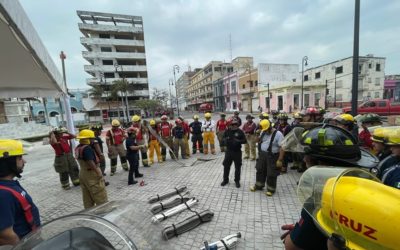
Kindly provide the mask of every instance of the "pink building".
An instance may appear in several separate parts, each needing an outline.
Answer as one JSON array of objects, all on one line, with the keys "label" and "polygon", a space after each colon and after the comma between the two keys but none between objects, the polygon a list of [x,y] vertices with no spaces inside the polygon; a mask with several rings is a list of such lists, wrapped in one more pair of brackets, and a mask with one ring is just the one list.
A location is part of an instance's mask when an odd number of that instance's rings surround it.
[{"label": "pink building", "polygon": [[226,111],[230,111],[230,112],[234,111],[238,111],[240,106],[241,106],[240,102],[239,87],[239,75],[236,71],[227,75],[223,77],[224,87],[225,103]]}]

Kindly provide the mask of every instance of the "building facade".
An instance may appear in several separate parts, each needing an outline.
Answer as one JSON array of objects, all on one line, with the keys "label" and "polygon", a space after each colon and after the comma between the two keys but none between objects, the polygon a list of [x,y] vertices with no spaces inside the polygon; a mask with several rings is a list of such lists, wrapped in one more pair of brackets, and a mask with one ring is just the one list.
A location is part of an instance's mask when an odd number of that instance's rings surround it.
[{"label": "building facade", "polygon": [[[78,24],[80,30],[84,37],[80,38],[81,44],[88,50],[82,52],[84,58],[90,63],[84,66],[84,70],[93,77],[87,79],[87,84],[91,86],[100,86],[103,91],[101,99],[104,102],[110,101],[112,84],[118,80],[122,81],[124,90],[118,92],[118,96],[125,96],[125,105],[129,111],[126,112],[131,116],[134,112],[133,102],[136,100],[149,98],[148,76],[146,62],[146,55],[144,38],[143,23],[142,17],[138,16],[125,15],[95,12],[85,11],[77,11],[78,16],[82,22]],[[108,109],[101,110],[105,119],[112,115]],[[117,107],[124,109],[122,102],[121,107]],[[114,113],[120,111],[112,110]]]},{"label": "building facade", "polygon": [[224,92],[224,82],[222,77],[213,82],[214,92],[214,111],[220,112],[224,112],[226,107]]},{"label": "building facade", "polygon": [[235,111],[239,111],[239,107],[241,106],[241,101],[239,93],[239,74],[237,71],[223,77],[224,90],[225,102],[225,110],[231,112]]},{"label": "building facade", "polygon": [[240,96],[239,110],[241,111],[248,112],[252,113],[257,111],[259,106],[258,93],[258,69],[250,67],[248,70],[238,75],[239,94]]},{"label": "building facade", "polygon": [[385,76],[384,84],[384,88],[383,99],[389,99],[392,101],[396,102],[400,102],[400,75],[389,75]]},{"label": "building facade", "polygon": [[213,83],[224,75],[232,72],[234,67],[229,63],[224,63],[220,61],[212,61],[203,68],[195,73],[190,79],[189,84],[187,88],[187,92],[188,108],[193,111],[198,111],[201,104],[206,103],[213,104],[211,105],[215,106],[214,99],[214,88]]},{"label": "building facade", "polygon": [[[328,90],[327,100],[329,107],[342,107],[351,105],[352,89],[352,57],[349,57],[316,67],[308,69],[304,71],[304,85],[311,84],[326,85]],[[370,99],[382,98],[383,94],[385,74],[384,72],[385,66],[385,57],[374,57],[373,55],[359,56],[358,94],[358,101],[361,102]]]},{"label": "building facade", "polygon": [[176,92],[178,100],[178,104],[179,110],[187,110],[187,88],[190,82],[191,77],[195,74],[195,71],[186,71],[179,77],[176,83]]}]

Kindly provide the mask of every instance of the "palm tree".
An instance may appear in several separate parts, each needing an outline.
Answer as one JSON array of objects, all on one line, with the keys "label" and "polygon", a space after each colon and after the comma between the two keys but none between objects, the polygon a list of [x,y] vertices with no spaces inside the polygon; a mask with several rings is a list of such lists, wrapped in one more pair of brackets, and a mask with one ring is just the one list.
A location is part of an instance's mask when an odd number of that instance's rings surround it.
[{"label": "palm tree", "polygon": [[120,80],[118,80],[114,81],[112,86],[111,89],[111,95],[115,97],[117,97],[121,96],[122,103],[124,102],[123,99],[125,93],[125,99],[126,113],[124,112],[126,114],[126,118],[129,119],[129,109],[128,104],[129,106],[128,99],[128,91],[132,91],[133,89],[133,87],[124,79]]},{"label": "palm tree", "polygon": [[102,87],[99,85],[94,85],[89,91],[89,95],[96,99],[100,99],[102,97],[103,93],[104,92]]}]

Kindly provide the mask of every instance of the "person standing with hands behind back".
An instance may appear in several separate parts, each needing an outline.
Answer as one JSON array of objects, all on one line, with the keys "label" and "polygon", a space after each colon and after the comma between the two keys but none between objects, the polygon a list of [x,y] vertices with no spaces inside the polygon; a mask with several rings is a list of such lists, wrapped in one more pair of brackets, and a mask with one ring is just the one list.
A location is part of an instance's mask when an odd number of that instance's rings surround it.
[{"label": "person standing with hands behind back", "polygon": [[242,156],[241,145],[246,143],[246,139],[245,135],[242,130],[239,129],[239,123],[237,119],[233,118],[228,123],[228,129],[224,133],[222,141],[224,146],[226,147],[225,157],[223,163],[224,168],[223,179],[221,186],[224,186],[229,183],[229,174],[232,162],[234,162],[235,166],[235,179],[236,187],[240,189],[240,180],[242,160]]},{"label": "person standing with hands behind back", "polygon": [[135,174],[135,178],[138,178],[143,177],[143,174],[139,173],[139,150],[145,148],[145,145],[138,145],[136,141],[136,135],[139,131],[139,129],[134,127],[130,127],[129,129],[128,127],[128,137],[125,142],[125,144],[127,151],[127,158],[129,162],[130,167],[129,168],[128,181],[128,185],[133,185],[137,183],[137,182],[138,181],[134,180],[133,174]]}]

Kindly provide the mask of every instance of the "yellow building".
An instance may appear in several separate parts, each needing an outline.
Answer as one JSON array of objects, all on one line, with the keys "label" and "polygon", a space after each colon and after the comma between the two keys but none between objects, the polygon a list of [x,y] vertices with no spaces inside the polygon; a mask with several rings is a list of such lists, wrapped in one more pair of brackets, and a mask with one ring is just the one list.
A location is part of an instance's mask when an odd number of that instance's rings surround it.
[{"label": "yellow building", "polygon": [[252,113],[257,111],[259,105],[258,92],[258,69],[256,68],[248,68],[245,72],[239,75],[239,91],[240,97],[239,110]]}]

